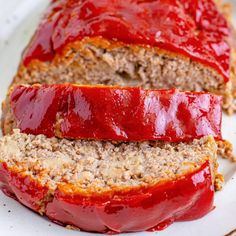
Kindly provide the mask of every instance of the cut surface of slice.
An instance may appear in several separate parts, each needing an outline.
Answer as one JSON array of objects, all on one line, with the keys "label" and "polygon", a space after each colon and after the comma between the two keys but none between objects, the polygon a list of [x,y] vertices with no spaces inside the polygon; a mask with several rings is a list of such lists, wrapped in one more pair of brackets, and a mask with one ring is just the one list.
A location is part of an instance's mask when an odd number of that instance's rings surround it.
[{"label": "cut surface of slice", "polygon": [[[223,108],[231,114],[234,107],[233,103],[235,78],[235,50],[233,44],[233,31],[221,11],[219,2],[216,6],[213,0],[192,0],[184,1],[180,0],[170,1],[163,0],[147,1],[132,0],[102,1],[95,2],[90,0],[80,1],[54,1],[50,6],[29,45],[26,50],[13,84],[33,84],[37,83],[46,84],[64,83],[95,84],[130,86],[139,86],[144,88],[159,89],[176,88],[186,91],[209,91],[223,96]],[[84,15],[83,12],[90,12]]]},{"label": "cut surface of slice", "polygon": [[221,140],[221,121],[222,117],[221,100],[220,96],[205,93],[181,92],[175,89],[169,90],[145,90],[140,88],[118,87],[92,86],[64,85],[36,85],[32,86],[18,86],[14,88],[10,96],[11,100],[12,115],[12,119],[13,128],[19,128],[22,132],[32,134],[43,134],[49,137],[57,136],[61,138],[78,139],[110,140],[115,141],[134,141],[157,140],[174,142],[185,141],[189,141],[206,136],[211,135],[217,140]]},{"label": "cut surface of slice", "polygon": [[[28,207],[47,216],[53,220],[66,225],[71,225],[87,231],[105,232],[109,231],[122,232],[128,232],[148,230],[165,221],[170,223],[179,220],[191,220],[201,217],[211,210],[213,205],[214,185],[218,178],[217,167],[217,145],[212,137],[207,137],[187,143],[169,143],[164,141],[119,143],[92,141],[70,141],[65,139],[47,138],[42,135],[35,136],[21,133],[16,129],[13,134],[3,137],[0,142],[0,187],[7,194],[14,197]],[[128,213],[129,219],[123,219]]]},{"label": "cut surface of slice", "polygon": [[76,40],[80,40],[86,37],[95,37],[100,36],[109,40],[116,40],[124,43],[154,46],[176,53],[180,53],[216,69],[224,76],[227,82],[229,79],[229,67],[230,47],[227,39],[230,35],[230,29],[224,16],[220,13],[212,0],[189,0],[185,1],[179,0],[168,1],[168,0],[143,1],[135,0],[120,0],[112,1],[108,0],[96,2],[90,0],[80,1],[71,1],[66,0],[53,2],[48,13],[45,17],[25,54],[25,65],[32,59],[47,59],[47,54],[50,58],[57,53],[67,44]]}]

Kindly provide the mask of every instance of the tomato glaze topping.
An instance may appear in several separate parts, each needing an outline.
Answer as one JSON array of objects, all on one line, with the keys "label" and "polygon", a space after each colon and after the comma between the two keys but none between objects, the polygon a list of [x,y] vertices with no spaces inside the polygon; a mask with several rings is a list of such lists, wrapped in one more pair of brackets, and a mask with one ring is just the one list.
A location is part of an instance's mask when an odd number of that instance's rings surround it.
[{"label": "tomato glaze topping", "polygon": [[13,114],[18,128],[23,132],[33,134],[43,134],[49,137],[55,136],[63,138],[126,141],[163,140],[173,142],[186,141],[205,136],[212,135],[217,139],[221,139],[221,121],[222,117],[221,102],[221,97],[206,93],[200,93],[180,92],[174,89],[170,90],[146,90],[139,88],[109,87],[101,86],[52,85],[44,85],[40,86],[36,85],[31,87],[23,86],[19,86],[15,88],[11,95],[11,105]]},{"label": "tomato glaze topping", "polygon": [[68,43],[88,37],[94,37],[101,36],[106,39],[118,41],[130,44],[153,46],[175,53],[187,56],[216,70],[223,76],[226,83],[229,79],[230,53],[229,39],[231,31],[224,16],[219,12],[213,0],[107,0],[61,0],[52,2],[49,9],[24,55],[24,64],[26,65],[33,59],[38,59],[43,61],[52,60],[55,54],[60,52]]}]

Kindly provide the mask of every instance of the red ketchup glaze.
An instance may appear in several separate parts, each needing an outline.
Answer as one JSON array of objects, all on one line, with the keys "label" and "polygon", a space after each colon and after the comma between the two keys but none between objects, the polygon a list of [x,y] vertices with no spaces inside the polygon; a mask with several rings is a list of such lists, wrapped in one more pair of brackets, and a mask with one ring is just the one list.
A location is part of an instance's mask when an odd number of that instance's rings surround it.
[{"label": "red ketchup glaze", "polygon": [[40,185],[38,182],[32,180],[29,176],[23,175],[19,172],[15,171],[13,171],[8,168],[6,163],[0,163],[0,188],[6,195],[15,199],[22,203],[22,204],[35,211],[40,211],[40,201],[44,201],[43,200],[46,196],[48,192],[48,188]]},{"label": "red ketchup glaze", "polygon": [[76,139],[89,139],[102,140],[125,141],[164,140],[172,142],[187,141],[209,135],[213,135],[217,140],[221,139],[221,121],[222,117],[221,106],[221,97],[205,93],[192,93],[180,92],[174,89],[170,90],[146,90],[139,88],[132,88],[92,86],[60,85],[43,85],[41,86],[16,86],[11,95],[11,105],[13,114],[16,122],[16,126],[23,132],[33,134],[43,134],[49,137],[55,136]]},{"label": "red ketchup glaze", "polygon": [[202,217],[213,209],[214,190],[210,170],[210,165],[207,161],[199,170],[181,177],[175,180],[161,183],[151,187],[141,187],[124,191],[117,191],[100,194],[84,195],[74,192],[71,188],[69,192],[65,192],[62,187],[56,190],[53,199],[45,198],[48,192],[47,188],[42,186],[32,179],[10,170],[5,163],[0,164],[0,188],[4,191],[8,188],[8,195],[14,197],[20,202],[35,211],[39,211],[38,203],[43,201],[46,206],[46,215],[53,221],[65,225],[72,225],[86,231],[91,231],[111,233],[130,232],[149,230],[150,231],[161,230],[175,221],[187,221],[197,219]]},{"label": "red ketchup glaze", "polygon": [[137,44],[155,46],[176,53],[182,54],[213,68],[223,75],[226,83],[229,79],[230,53],[229,39],[231,31],[224,16],[219,12],[213,0],[107,0],[98,1],[90,0],[61,0],[59,1],[53,1],[28,48],[25,53],[23,60],[26,66],[32,59],[37,59],[45,61],[52,59],[55,54],[61,51],[63,47],[69,43],[87,36],[92,37],[101,36],[109,40],[113,40],[123,42],[129,44]]}]

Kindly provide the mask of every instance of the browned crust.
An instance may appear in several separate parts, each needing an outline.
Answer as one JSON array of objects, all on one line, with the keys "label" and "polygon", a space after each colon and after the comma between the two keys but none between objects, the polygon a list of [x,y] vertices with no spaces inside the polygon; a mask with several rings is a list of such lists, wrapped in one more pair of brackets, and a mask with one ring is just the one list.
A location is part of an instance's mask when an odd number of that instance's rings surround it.
[{"label": "browned crust", "polygon": [[233,101],[230,108],[229,113],[231,115],[236,112],[236,106],[235,102],[236,96],[236,32],[234,27],[232,24],[232,8],[231,4],[227,3],[226,3],[222,0],[214,0],[217,5],[219,9],[223,14],[227,20],[232,30],[232,36],[230,40],[231,47],[231,59],[230,74],[231,92]]},{"label": "browned crust", "polygon": [[228,3],[226,3],[222,0],[214,0],[215,4],[217,5],[219,9],[223,14],[226,19],[230,22],[232,17],[231,18],[232,14],[232,8],[230,4]]},{"label": "browned crust", "polygon": [[215,177],[215,180],[214,185],[215,191],[219,191],[222,190],[224,181],[224,178],[222,174],[217,173]]},{"label": "browned crust", "polygon": [[232,162],[236,162],[236,157],[233,153],[233,146],[230,142],[226,140],[221,140],[223,141],[217,141],[218,149],[218,155],[225,159],[226,159]]},{"label": "browned crust", "polygon": [[68,225],[65,227],[69,230],[76,231],[81,231],[80,228],[76,227],[72,225]]},{"label": "browned crust", "polygon": [[12,111],[10,107],[10,103],[9,98],[10,100],[9,94],[8,94],[5,101],[3,101],[2,106],[2,111],[1,124],[2,134],[4,135],[12,133],[13,130],[16,126],[15,121],[13,116]]}]

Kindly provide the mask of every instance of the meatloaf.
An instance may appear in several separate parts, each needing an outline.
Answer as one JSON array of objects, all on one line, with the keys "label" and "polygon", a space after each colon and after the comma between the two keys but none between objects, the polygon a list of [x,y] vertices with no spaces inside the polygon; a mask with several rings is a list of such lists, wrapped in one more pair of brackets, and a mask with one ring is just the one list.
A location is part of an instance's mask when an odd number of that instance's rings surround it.
[{"label": "meatloaf", "polygon": [[15,87],[10,94],[10,100],[12,117],[10,134],[14,128],[18,128],[23,132],[30,134],[43,134],[49,137],[54,137],[74,139],[91,139],[98,140],[131,141],[159,140],[172,142],[187,141],[206,136],[211,134],[217,141],[222,140],[221,131],[222,112],[221,105],[222,100],[220,96],[204,93],[186,92],[182,92],[175,89],[167,90],[145,90],[140,88],[104,86],[66,85],[42,85],[24,86],[20,85]]},{"label": "meatloaf", "polygon": [[[214,188],[219,191],[224,178],[217,172],[217,152],[227,150],[221,135],[221,120],[222,112],[220,96],[204,93],[180,92],[174,89],[170,90],[146,90],[138,88],[104,86],[50,85],[17,86],[11,91],[10,98],[11,111],[14,120],[11,132],[0,140],[0,187],[4,193],[16,199],[33,210],[47,216],[55,222],[88,231],[103,232],[130,232],[148,230],[157,230],[165,227],[175,221],[192,220],[203,216],[213,209]],[[219,143],[223,144],[219,150]]]},{"label": "meatloaf", "polygon": [[42,135],[36,136],[22,133],[15,129],[13,134],[4,136],[0,141],[0,187],[7,195],[12,197],[36,212],[47,216],[52,220],[63,225],[87,231],[102,232],[130,232],[148,230],[160,230],[175,221],[192,220],[203,216],[213,209],[214,185],[218,190],[223,177],[217,173],[217,146],[215,140],[211,136],[185,143],[171,143],[163,141],[155,141],[120,143],[114,143],[107,141],[70,140],[53,138],[48,138]]},{"label": "meatloaf", "polygon": [[174,88],[191,91],[208,91],[222,95],[224,99],[223,108],[232,114],[233,106],[235,71],[235,59],[233,32],[229,20],[229,13],[226,7],[218,1],[208,0],[177,0],[169,1],[165,0],[145,1],[134,0],[98,1],[89,0],[79,1],[59,0],[61,1],[52,1],[34,36],[24,52],[21,64],[12,84],[33,84],[37,83],[46,84],[64,83],[95,84],[130,86],[140,86],[144,88],[154,88],[159,89]]},{"label": "meatloaf", "polygon": [[53,137],[73,139],[109,140],[117,142],[159,140],[173,142],[184,142],[210,135],[214,137],[218,145],[218,154],[222,157],[235,162],[235,158],[232,151],[233,147],[228,141],[222,139],[221,132],[222,113],[221,106],[222,99],[218,96],[206,93],[186,92],[181,92],[175,89],[167,90],[148,90],[132,87],[104,86],[68,85],[70,84],[52,85],[24,85],[16,86],[10,90],[9,98],[10,109],[8,121],[4,123],[8,129],[6,133],[12,133],[13,129],[18,128],[23,132],[29,134],[43,134],[49,137]]},{"label": "meatloaf", "polygon": [[[215,2],[200,0],[176,1],[158,0],[125,0],[112,1],[72,0],[60,0],[52,2],[32,40],[24,53],[19,69],[3,106],[3,131],[5,136],[0,139],[0,189],[26,206],[60,224],[86,231],[114,233],[161,229],[176,221],[199,219],[213,209],[214,191],[221,188],[223,177],[218,173],[217,152],[225,155],[231,152],[231,147],[221,138],[221,97],[204,92],[209,91],[223,96],[223,108],[229,112],[233,111],[233,64],[232,29]],[[155,89],[172,88],[172,87],[202,93],[183,92],[173,89],[160,91]],[[68,85],[76,83],[81,85]]]}]

